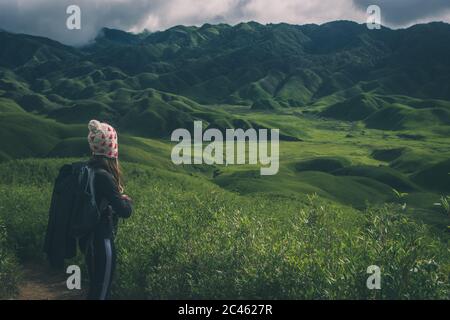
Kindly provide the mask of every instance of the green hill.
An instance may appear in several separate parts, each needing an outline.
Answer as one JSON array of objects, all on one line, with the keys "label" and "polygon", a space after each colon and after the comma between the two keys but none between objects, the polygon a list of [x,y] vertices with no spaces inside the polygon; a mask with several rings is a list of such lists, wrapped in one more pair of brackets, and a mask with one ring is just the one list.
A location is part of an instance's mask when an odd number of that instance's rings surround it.
[{"label": "green hill", "polygon": [[[371,299],[444,299],[448,297],[448,246],[429,228],[419,224],[400,214],[397,206],[371,208],[363,212],[330,203],[316,196],[288,198],[254,194],[249,197],[231,193],[220,188],[205,179],[124,162],[127,193],[137,200],[132,218],[121,224],[116,240],[120,261],[112,292],[113,298],[122,299]],[[0,288],[0,298],[13,298],[17,290],[20,265],[25,261],[43,261],[42,249],[53,181],[61,165],[76,159],[13,160],[0,165],[0,278],[3,284]],[[365,287],[367,266],[375,259],[392,276],[383,281],[383,290],[370,291]],[[353,186],[366,193],[365,180]],[[410,262],[418,268],[417,272],[410,272]],[[81,256],[71,263],[83,264]],[[374,246],[374,241],[381,238],[378,245]]]},{"label": "green hill", "polygon": [[432,165],[430,165],[413,175],[412,179],[417,183],[431,190],[448,193],[450,192],[450,159],[446,160]]},{"label": "green hill", "polygon": [[[450,27],[445,24],[433,23],[400,30],[383,29],[373,33],[363,25],[342,21],[324,24],[299,26],[286,24],[263,25],[253,22],[230,26],[225,24],[190,27],[178,26],[161,32],[136,34],[104,28],[92,44],[79,48],[71,48],[45,38],[1,32],[0,98],[9,99],[24,110],[45,115],[66,123],[81,123],[94,116],[118,124],[131,133],[151,137],[167,137],[175,126],[184,125],[194,119],[192,107],[198,112],[199,106],[195,104],[240,104],[251,106],[255,110],[275,110],[292,107],[302,108],[325,117],[348,121],[364,121],[368,127],[386,130],[414,130],[418,125],[437,133],[447,133],[443,128],[449,125],[450,114],[448,78],[450,65],[444,54],[449,48],[442,39],[450,39]],[[3,102],[1,108],[14,111]],[[20,47],[20,55],[12,54]],[[139,121],[136,126],[128,122]],[[427,51],[421,50],[426,43]],[[415,65],[411,67],[412,55]],[[181,107],[178,102],[190,107]]]}]

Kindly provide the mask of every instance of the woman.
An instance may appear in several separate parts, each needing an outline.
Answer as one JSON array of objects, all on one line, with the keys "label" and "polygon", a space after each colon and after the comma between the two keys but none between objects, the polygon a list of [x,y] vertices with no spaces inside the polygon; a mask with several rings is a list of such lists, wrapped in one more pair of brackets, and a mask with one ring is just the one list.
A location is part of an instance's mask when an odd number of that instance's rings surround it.
[{"label": "woman", "polygon": [[118,159],[118,146],[117,133],[113,127],[105,123],[101,123],[96,120],[91,120],[88,125],[89,131],[88,140],[90,148],[92,152],[92,157],[88,164],[90,168],[94,169],[94,183],[95,199],[101,213],[100,223],[97,226],[91,236],[81,240],[80,245],[84,252],[89,275],[89,288],[88,299],[101,300],[109,298],[111,284],[116,264],[116,252],[114,244],[114,236],[117,230],[118,218],[129,218],[132,212],[132,201],[124,192],[123,181]]}]

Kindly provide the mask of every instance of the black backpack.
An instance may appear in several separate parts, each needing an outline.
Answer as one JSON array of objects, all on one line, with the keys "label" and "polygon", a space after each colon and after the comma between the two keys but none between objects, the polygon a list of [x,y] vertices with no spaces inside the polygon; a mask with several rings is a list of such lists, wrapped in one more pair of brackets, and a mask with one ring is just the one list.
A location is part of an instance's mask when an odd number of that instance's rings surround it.
[{"label": "black backpack", "polygon": [[77,174],[78,178],[78,184],[76,198],[72,211],[71,219],[69,227],[69,236],[76,238],[81,238],[90,235],[100,220],[100,212],[96,203],[95,196],[94,180],[95,176],[95,170],[86,165],[81,167],[81,171]]},{"label": "black backpack", "polygon": [[55,181],[51,204],[49,212],[49,217],[45,241],[44,250],[47,254],[50,264],[55,267],[62,267],[64,264],[64,259],[68,259],[72,258],[76,255],[77,239],[91,235],[100,220],[100,212],[96,203],[94,185],[95,171],[84,162],[79,162],[68,165],[65,165],[61,168],[58,176]]}]

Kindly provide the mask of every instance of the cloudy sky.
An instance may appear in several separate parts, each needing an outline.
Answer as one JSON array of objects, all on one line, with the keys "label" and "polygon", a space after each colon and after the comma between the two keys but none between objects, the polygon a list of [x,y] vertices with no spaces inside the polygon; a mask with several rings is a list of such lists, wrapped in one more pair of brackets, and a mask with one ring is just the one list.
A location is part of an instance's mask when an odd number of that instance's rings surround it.
[{"label": "cloudy sky", "polygon": [[[163,30],[175,25],[201,25],[205,23],[223,23],[235,24],[239,22],[253,20],[262,23],[271,23],[284,22],[296,24],[315,23],[319,24],[334,20],[353,20],[361,23],[366,21],[366,8],[373,4],[381,6],[382,24],[394,28],[406,27],[416,23],[435,21],[444,21],[450,23],[450,0],[256,0],[0,0],[0,28],[14,32],[45,36],[70,45],[80,45],[92,40],[102,27],[109,27],[136,32],[141,31],[145,28],[151,31]],[[67,7],[74,4],[81,8],[81,30],[68,30],[66,26],[68,15],[66,11]]]}]

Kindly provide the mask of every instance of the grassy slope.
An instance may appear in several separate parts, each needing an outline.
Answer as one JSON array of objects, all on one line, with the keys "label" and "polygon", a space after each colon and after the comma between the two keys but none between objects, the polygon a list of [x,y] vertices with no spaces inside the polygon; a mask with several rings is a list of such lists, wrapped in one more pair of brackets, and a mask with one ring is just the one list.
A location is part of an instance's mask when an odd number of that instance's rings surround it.
[{"label": "grassy slope", "polygon": [[[443,297],[449,291],[429,278],[445,280],[449,265],[445,242],[449,239],[442,231],[450,222],[431,205],[439,198],[439,192],[424,184],[435,167],[445,171],[445,159],[449,156],[445,138],[428,133],[425,141],[400,138],[396,135],[366,128],[360,124],[318,119],[288,111],[281,115],[268,112],[252,112],[245,108],[231,107],[235,115],[244,120],[252,120],[268,127],[284,127],[286,132],[303,140],[295,142],[280,142],[281,167],[279,175],[262,178],[255,166],[177,167],[170,162],[171,143],[161,140],[134,137],[124,134],[120,136],[121,150],[128,179],[128,191],[137,201],[136,216],[122,226],[122,232],[118,239],[121,261],[114,292],[116,297],[155,298],[382,298]],[[75,159],[16,160],[5,162],[8,158],[47,157],[78,157],[87,155],[84,126],[63,124],[42,117],[21,112],[0,113],[3,133],[11,138],[2,140],[3,160],[0,164],[1,217],[8,233],[0,250],[9,263],[2,265],[4,277],[11,285],[4,295],[11,296],[17,282],[15,268],[17,260],[42,259],[41,249],[53,179],[61,165]],[[394,276],[383,292],[373,295],[363,288],[366,264],[373,264],[375,257],[379,264],[384,265]],[[387,254],[380,258],[378,251],[367,251],[377,236],[378,223],[386,224],[389,234],[402,234],[385,243],[383,249],[398,252],[414,245],[417,250],[397,259]],[[370,209],[365,214],[350,207],[365,209],[367,201],[377,205],[387,202],[407,203],[408,218],[395,207],[388,209]],[[414,264],[424,269],[405,287],[397,270],[410,270]],[[409,195],[397,200],[392,189],[393,185],[409,188]],[[432,231],[423,225],[423,221],[436,227]],[[332,238],[324,240],[322,234],[334,234]],[[307,221],[319,221],[309,228]],[[314,193],[320,196],[309,200],[309,195]],[[432,261],[433,266],[424,265],[424,261]],[[229,106],[218,107],[227,113]],[[304,243],[314,243],[310,248]]]},{"label": "grassy slope", "polygon": [[[216,178],[212,181],[225,188],[245,194],[252,193],[271,193],[289,195],[316,193],[331,200],[358,208],[364,208],[367,203],[399,202],[392,189],[410,193],[410,198],[421,197],[422,203],[414,202],[410,208],[427,221],[441,221],[441,227],[445,225],[445,220],[440,218],[432,204],[438,201],[441,193],[447,192],[445,165],[438,165],[450,156],[446,146],[447,139],[428,133],[426,140],[414,140],[401,138],[397,135],[389,135],[382,131],[364,128],[364,126],[340,121],[316,119],[288,111],[281,115],[270,112],[253,112],[243,108],[231,108],[232,112],[241,119],[257,123],[264,127],[284,128],[285,133],[303,140],[296,142],[280,142],[280,173],[272,177],[260,177],[258,166],[174,166],[170,160],[171,144],[164,140],[159,140],[133,137],[125,134],[120,137],[121,156],[124,161],[146,164],[165,170],[198,175],[212,178],[214,169]],[[67,125],[25,113],[0,113],[0,119],[2,136],[7,137],[1,141],[3,159],[31,157],[73,157],[88,156],[89,151],[84,137],[85,129],[80,125]],[[324,158],[343,162],[331,171],[322,163]],[[429,176],[436,175],[440,182],[429,185]],[[225,114],[231,107],[216,107],[219,111]],[[400,150],[393,154],[389,158],[389,150]],[[383,157],[383,152],[387,152],[388,156]]]},{"label": "grassy slope", "polygon": [[[276,196],[240,196],[220,189],[206,179],[130,163],[124,163],[127,180],[127,192],[136,200],[134,217],[122,223],[117,241],[120,261],[113,292],[116,298],[292,298],[300,299],[369,298],[448,298],[449,256],[445,242],[432,234],[428,228],[405,217],[395,207],[370,210],[364,213],[314,197],[281,198]],[[41,250],[53,178],[61,165],[75,159],[14,160],[0,165],[0,216],[9,232],[6,242],[13,243],[20,259],[42,259]],[[390,277],[384,278],[382,290],[372,291],[366,289],[366,267],[375,263]],[[410,272],[414,266],[419,272]]]}]

